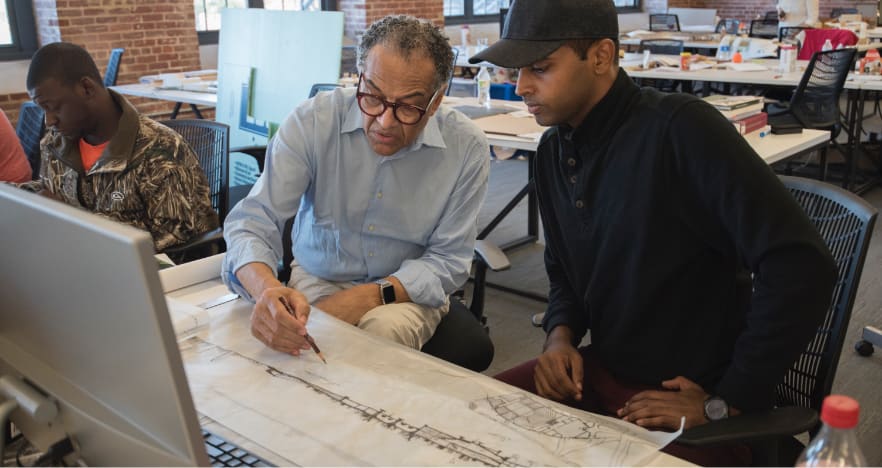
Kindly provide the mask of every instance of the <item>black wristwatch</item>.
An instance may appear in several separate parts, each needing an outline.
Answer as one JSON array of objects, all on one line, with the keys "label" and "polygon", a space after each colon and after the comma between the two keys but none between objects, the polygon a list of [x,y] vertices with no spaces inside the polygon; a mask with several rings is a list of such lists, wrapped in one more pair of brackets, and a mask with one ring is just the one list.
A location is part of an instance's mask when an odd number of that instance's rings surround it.
[{"label": "black wristwatch", "polygon": [[395,303],[396,297],[394,287],[392,283],[385,279],[381,279],[376,281],[379,286],[380,290],[380,294],[381,300],[383,304],[390,304]]},{"label": "black wristwatch", "polygon": [[722,397],[716,396],[709,396],[704,403],[704,416],[710,421],[716,421],[724,419],[729,416],[729,407],[726,401]]}]

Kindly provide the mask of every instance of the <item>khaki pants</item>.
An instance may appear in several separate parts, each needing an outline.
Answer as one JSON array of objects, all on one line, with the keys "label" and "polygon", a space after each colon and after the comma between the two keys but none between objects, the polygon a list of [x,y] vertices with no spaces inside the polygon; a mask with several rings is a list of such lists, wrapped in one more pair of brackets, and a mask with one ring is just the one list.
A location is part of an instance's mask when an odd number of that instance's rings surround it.
[{"label": "khaki pants", "polygon": [[[383,305],[371,309],[362,317],[356,326],[368,332],[415,349],[420,349],[432,336],[437,326],[450,307],[448,302],[438,309],[409,302]],[[360,284],[355,282],[337,282],[324,280],[306,272],[295,260],[291,265],[292,270],[288,285],[302,293],[311,304],[333,294]]]}]

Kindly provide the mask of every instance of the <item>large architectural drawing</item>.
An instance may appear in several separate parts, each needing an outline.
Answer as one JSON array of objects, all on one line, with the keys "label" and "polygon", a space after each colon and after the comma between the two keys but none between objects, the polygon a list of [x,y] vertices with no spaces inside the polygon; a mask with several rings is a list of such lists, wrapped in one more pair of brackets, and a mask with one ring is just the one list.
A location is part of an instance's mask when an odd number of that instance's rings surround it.
[{"label": "large architectural drawing", "polygon": [[512,466],[599,465],[608,466],[640,464],[677,434],[656,434],[617,420],[567,408],[518,390],[487,377],[441,363],[435,359],[397,347],[377,346],[374,339],[315,310],[310,318],[310,333],[322,342],[329,361],[325,366],[309,353],[296,357],[268,350],[248,333],[247,311],[230,312],[229,321],[213,322],[211,328],[181,341],[181,351],[198,411],[297,465],[455,465]]}]

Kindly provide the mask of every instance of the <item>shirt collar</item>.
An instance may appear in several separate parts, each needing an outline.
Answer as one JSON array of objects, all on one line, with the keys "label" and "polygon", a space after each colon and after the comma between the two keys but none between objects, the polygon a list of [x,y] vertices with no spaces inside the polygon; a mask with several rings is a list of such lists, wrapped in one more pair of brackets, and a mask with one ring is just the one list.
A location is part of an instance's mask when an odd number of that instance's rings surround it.
[{"label": "shirt collar", "polygon": [[608,134],[614,129],[619,127],[622,120],[627,117],[629,107],[628,102],[639,92],[639,88],[630,78],[623,69],[619,68],[618,74],[611,88],[606,94],[588,114],[581,124],[574,129],[565,125],[561,126],[562,134],[565,138],[570,139],[578,145],[599,141],[603,136]]},{"label": "shirt collar", "polygon": [[[407,150],[415,150],[425,145],[444,149],[446,146],[438,122],[438,115],[441,111],[440,106],[435,115],[429,116],[427,124]],[[341,127],[341,134],[349,133],[363,129],[363,115],[358,105],[354,89],[352,88],[349,105]],[[443,99],[442,95],[435,99]]]}]

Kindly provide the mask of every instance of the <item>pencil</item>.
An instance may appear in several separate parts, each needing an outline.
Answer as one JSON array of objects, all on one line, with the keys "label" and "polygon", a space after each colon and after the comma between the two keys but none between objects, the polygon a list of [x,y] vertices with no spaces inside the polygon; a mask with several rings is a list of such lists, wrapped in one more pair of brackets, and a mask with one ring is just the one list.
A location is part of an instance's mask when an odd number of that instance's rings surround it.
[{"label": "pencil", "polygon": [[[305,338],[310,345],[314,351],[322,361],[323,363],[327,364],[327,361],[318,347],[314,339],[307,333],[305,336]],[[296,317],[296,315],[285,298],[280,295],[279,299],[289,314]]]}]

